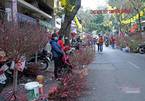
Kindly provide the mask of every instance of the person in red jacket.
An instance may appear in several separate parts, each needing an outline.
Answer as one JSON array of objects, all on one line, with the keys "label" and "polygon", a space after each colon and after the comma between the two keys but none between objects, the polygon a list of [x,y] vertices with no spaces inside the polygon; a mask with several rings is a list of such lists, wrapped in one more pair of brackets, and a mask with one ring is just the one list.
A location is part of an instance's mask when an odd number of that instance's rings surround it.
[{"label": "person in red jacket", "polygon": [[58,44],[62,47],[60,48],[64,50],[64,47],[65,49],[63,38],[62,40],[63,36],[61,35],[60,35],[58,40]]},{"label": "person in red jacket", "polygon": [[112,35],[110,41],[112,42],[110,42],[113,49],[115,48],[115,37],[113,36]]}]

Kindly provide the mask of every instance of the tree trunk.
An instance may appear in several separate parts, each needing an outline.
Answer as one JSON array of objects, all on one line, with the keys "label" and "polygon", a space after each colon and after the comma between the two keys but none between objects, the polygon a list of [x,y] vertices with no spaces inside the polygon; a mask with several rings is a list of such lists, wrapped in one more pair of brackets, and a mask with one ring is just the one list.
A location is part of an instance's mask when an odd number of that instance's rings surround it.
[{"label": "tree trunk", "polygon": [[[81,0],[76,0],[75,5],[73,6],[75,6],[73,10],[71,11],[73,12],[71,12],[67,10],[66,9],[64,21],[61,26],[61,30],[60,28],[59,33],[65,35],[65,38],[69,40],[70,38],[70,34],[71,22],[74,18],[77,13],[77,12],[81,6]],[[67,45],[69,42],[68,40]]]},{"label": "tree trunk", "polygon": [[142,29],[141,16],[139,11],[138,9],[139,14],[138,12],[139,16],[139,20],[138,18],[139,24],[139,30],[140,34],[139,32],[141,40],[143,40],[142,36],[143,38],[142,33]]},{"label": "tree trunk", "polygon": [[140,12],[138,10],[139,17],[138,22],[139,20],[139,29],[141,32],[142,29],[141,18]]}]

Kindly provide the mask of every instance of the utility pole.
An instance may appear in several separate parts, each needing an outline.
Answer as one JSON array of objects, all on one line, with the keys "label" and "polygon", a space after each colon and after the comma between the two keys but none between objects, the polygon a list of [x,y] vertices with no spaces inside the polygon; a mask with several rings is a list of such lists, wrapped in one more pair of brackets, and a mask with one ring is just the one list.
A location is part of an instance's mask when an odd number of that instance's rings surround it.
[{"label": "utility pole", "polygon": [[5,10],[7,15],[7,19],[8,21],[12,21],[13,23],[17,23],[17,0],[6,0],[5,3]]},{"label": "utility pole", "polygon": [[[12,14],[11,12],[12,16],[12,23],[17,26],[17,0],[11,0],[11,8],[12,12],[11,10]],[[14,77],[13,83],[13,87],[14,95],[14,97],[17,90],[17,86],[18,72],[16,68],[16,64],[15,66],[14,73],[13,77]]]},{"label": "utility pole", "polygon": [[13,23],[17,23],[17,0],[11,0],[11,5],[12,15],[12,19]]},{"label": "utility pole", "polygon": [[57,6],[57,0],[54,0],[53,3],[53,11],[54,9],[53,16],[53,25],[52,23],[53,27],[54,32],[57,32],[56,25],[56,18]]}]

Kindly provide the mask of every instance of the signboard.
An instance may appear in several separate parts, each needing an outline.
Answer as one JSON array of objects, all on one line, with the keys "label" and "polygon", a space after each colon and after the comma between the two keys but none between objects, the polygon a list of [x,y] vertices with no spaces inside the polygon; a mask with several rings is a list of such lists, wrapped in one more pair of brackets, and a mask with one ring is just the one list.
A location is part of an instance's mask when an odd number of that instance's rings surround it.
[{"label": "signboard", "polygon": [[17,70],[22,72],[24,70],[25,66],[26,58],[25,57],[21,57],[16,63],[16,68]]},{"label": "signboard", "polygon": [[17,23],[17,0],[12,0],[12,17],[13,21]]}]

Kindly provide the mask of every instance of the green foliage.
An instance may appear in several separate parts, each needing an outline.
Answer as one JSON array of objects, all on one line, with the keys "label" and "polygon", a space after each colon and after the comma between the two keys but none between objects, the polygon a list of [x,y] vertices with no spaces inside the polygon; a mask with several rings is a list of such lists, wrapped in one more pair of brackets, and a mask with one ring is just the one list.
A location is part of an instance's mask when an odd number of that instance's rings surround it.
[{"label": "green foliage", "polygon": [[118,38],[117,41],[117,46],[120,48],[125,48],[126,47],[126,43],[124,39],[122,38]]},{"label": "green foliage", "polygon": [[89,10],[85,10],[87,11],[83,10],[83,8],[80,8],[80,9],[77,14],[77,16],[81,19],[81,23],[85,31],[86,31],[88,27],[88,23],[89,25],[90,23],[93,18],[93,16],[91,15]]},{"label": "green foliage", "polygon": [[95,30],[98,32],[103,31],[104,32],[107,28],[108,27],[103,24],[104,22],[104,17],[106,17],[102,14],[94,16],[91,20],[87,25],[86,27],[86,31],[91,32]]},{"label": "green foliage", "polygon": [[104,19],[104,15],[100,14],[100,15],[95,16],[93,22],[96,22],[94,23],[98,24],[102,23]]}]

